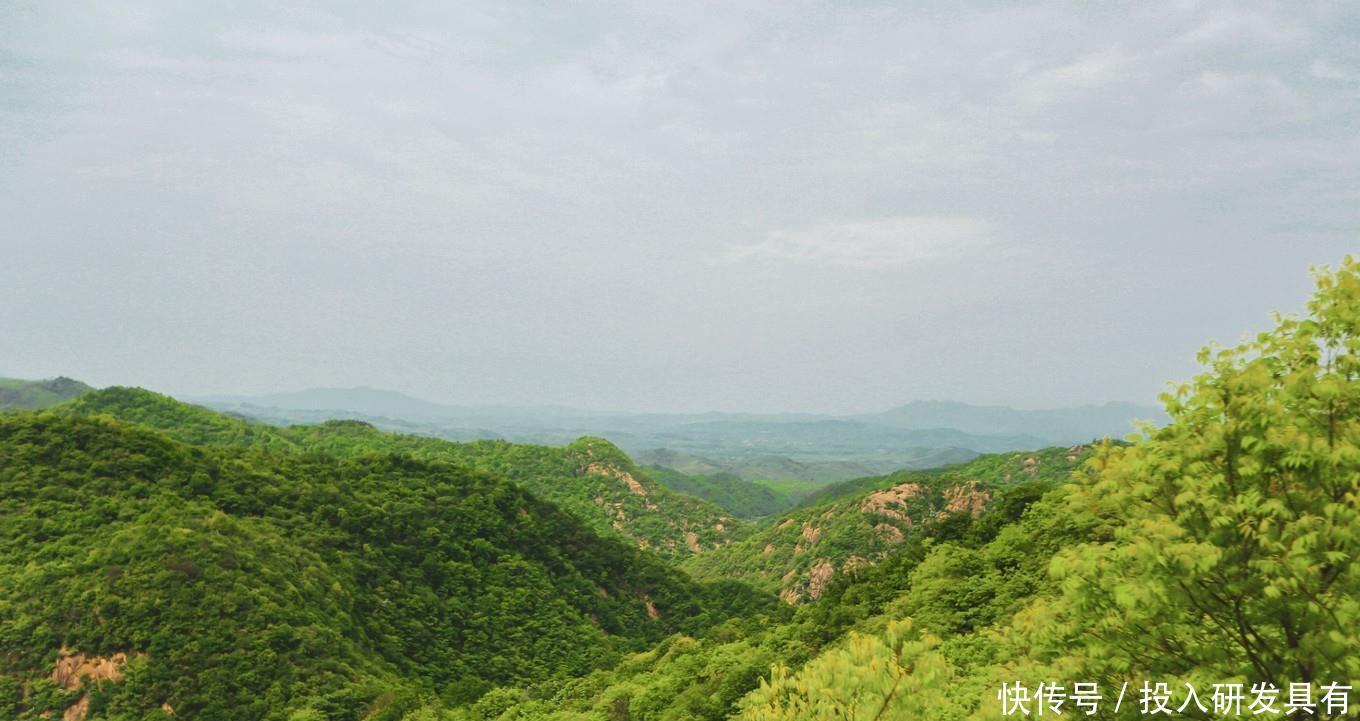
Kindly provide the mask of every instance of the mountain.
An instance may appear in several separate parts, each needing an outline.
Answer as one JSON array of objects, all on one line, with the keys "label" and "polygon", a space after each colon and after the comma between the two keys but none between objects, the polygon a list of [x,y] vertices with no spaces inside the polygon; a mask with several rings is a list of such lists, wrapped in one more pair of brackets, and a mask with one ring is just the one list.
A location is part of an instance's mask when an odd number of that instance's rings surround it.
[{"label": "mountain", "polygon": [[561,448],[496,441],[460,443],[437,438],[385,432],[365,422],[348,420],[279,428],[189,404],[142,389],[112,387],[87,394],[53,410],[78,415],[106,415],[157,429],[176,439],[190,443],[254,448],[280,452],[320,452],[347,458],[376,452],[397,453],[425,461],[453,463],[500,475],[573,514],[603,535],[616,537],[666,556],[684,556],[709,551],[743,537],[748,528],[739,518],[708,501],[675,492],[656,482],[621,450],[602,438],[582,437]]},{"label": "mountain", "polygon": [[361,386],[350,388],[316,388],[294,392],[247,396],[207,396],[197,400],[215,406],[241,405],[262,410],[272,408],[308,411],[341,412],[393,419],[424,420],[459,417],[468,413],[468,409],[435,403],[394,391]]},{"label": "mountain", "polygon": [[701,476],[717,474],[731,474],[748,481],[783,480],[805,480],[815,486],[869,476],[879,475],[904,468],[927,468],[970,460],[978,454],[967,449],[946,447],[933,449],[923,448],[896,454],[890,457],[872,457],[861,460],[825,460],[799,461],[786,456],[770,455],[740,456],[724,458],[711,458],[666,448],[644,450],[632,453],[633,458],[640,463],[668,468],[688,475]]},{"label": "mountain", "polygon": [[[886,412],[844,416],[810,414],[694,413],[688,414],[595,412],[561,407],[465,407],[432,403],[391,391],[356,389],[321,389],[253,397],[218,396],[199,399],[207,406],[274,424],[317,423],[332,419],[363,420],[383,429],[458,440],[496,439],[544,445],[564,445],[582,436],[604,437],[634,456],[660,448],[718,462],[706,469],[656,462],[689,475],[730,471],[748,480],[799,479],[836,480],[964,459],[966,453],[998,452],[1087,442],[1102,436],[1124,437],[1135,419],[1166,420],[1157,409],[1124,403],[1038,411],[947,402],[916,402]],[[766,465],[775,457],[818,468],[812,471],[776,468],[747,472],[735,467],[747,461]]]},{"label": "mountain", "polygon": [[15,409],[38,409],[57,404],[92,390],[91,386],[64,376],[43,380],[25,380],[0,378],[0,410]]},{"label": "mountain", "polygon": [[710,501],[739,518],[748,519],[758,518],[780,512],[794,505],[796,499],[769,487],[748,481],[730,473],[691,476],[660,466],[650,466],[647,470],[660,483],[671,490]]},{"label": "mountain", "polygon": [[879,563],[926,524],[949,522],[952,516],[980,517],[996,500],[1032,484],[1047,487],[1065,480],[1089,454],[1089,447],[1078,446],[1037,451],[986,455],[967,463],[927,470],[906,470],[884,476],[859,479],[830,486],[805,499],[798,509],[765,523],[747,538],[715,552],[686,560],[682,566],[700,578],[737,578],[777,592],[789,603],[818,599],[836,576]]},{"label": "mountain", "polygon": [[946,401],[917,401],[880,413],[855,416],[857,420],[875,425],[910,430],[951,429],[965,433],[996,435],[1022,434],[1042,439],[1042,443],[1059,444],[1082,443],[1104,436],[1119,439],[1133,432],[1132,421],[1147,420],[1160,424],[1166,422],[1166,415],[1160,408],[1121,402],[1049,410],[1022,410],[1001,406],[978,406]]},{"label": "mountain", "polygon": [[323,709],[328,718],[395,718],[420,697],[475,698],[491,684],[522,683],[585,672],[677,630],[697,631],[724,617],[723,607],[760,600],[736,587],[701,587],[630,545],[600,538],[575,518],[497,477],[468,468],[379,452],[351,458],[183,444],[155,431],[103,417],[19,414],[0,417],[0,675],[0,702],[21,719],[50,714],[105,718],[282,719],[305,708]]}]

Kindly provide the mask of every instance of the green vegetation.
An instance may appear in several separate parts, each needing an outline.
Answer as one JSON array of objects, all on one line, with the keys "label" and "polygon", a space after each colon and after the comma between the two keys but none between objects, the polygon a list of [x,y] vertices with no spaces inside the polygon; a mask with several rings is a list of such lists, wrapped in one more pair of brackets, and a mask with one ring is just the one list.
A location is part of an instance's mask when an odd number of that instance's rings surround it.
[{"label": "green vegetation", "polygon": [[651,466],[646,470],[661,484],[672,490],[711,501],[739,518],[754,519],[778,513],[794,505],[794,499],[765,485],[744,480],[734,474],[725,472],[699,476],[691,476],[659,466]]},{"label": "green vegetation", "polygon": [[[858,479],[826,487],[789,512],[727,538],[699,537],[697,525],[731,518],[710,504],[661,487],[607,440],[585,437],[561,449],[493,442],[461,443],[383,433],[359,421],[271,429],[128,388],[88,394],[53,411],[0,417],[0,659],[0,715],[26,720],[80,711],[91,719],[284,719],[288,721],[765,721],[1001,718],[1000,684],[1094,681],[1112,697],[1123,684],[1166,683],[1173,693],[1225,683],[1289,685],[1360,684],[1360,265],[1348,258],[1339,270],[1321,272],[1307,318],[1279,318],[1276,329],[1236,348],[1205,350],[1203,374],[1164,396],[1170,422],[1123,442],[986,456],[945,468]],[[737,505],[757,499],[748,488],[661,473]],[[1107,703],[1094,718],[1129,720],[1146,715],[1132,701],[1117,712]],[[703,553],[681,553],[692,539]]]},{"label": "green vegetation", "polygon": [[90,386],[66,377],[59,377],[52,379],[36,381],[0,378],[0,411],[15,409],[42,409],[76,397],[91,390]]},{"label": "green vegetation", "polygon": [[108,416],[154,428],[184,442],[288,452],[319,452],[346,458],[375,453],[397,453],[417,459],[457,464],[500,475],[572,513],[603,535],[615,536],[664,556],[685,556],[711,550],[746,535],[747,527],[730,513],[709,502],[669,490],[640,469],[621,451],[604,439],[582,438],[562,448],[493,441],[454,442],[436,438],[383,432],[362,421],[336,421],[279,428],[220,413],[142,389],[115,387],[89,393],[53,411],[86,416]]},{"label": "green vegetation", "polygon": [[90,711],[108,718],[145,718],[166,703],[179,715],[197,719],[286,718],[290,710],[311,709],[324,718],[393,718],[423,695],[470,700],[493,685],[578,675],[675,631],[695,632],[727,616],[726,607],[749,611],[763,602],[734,586],[700,588],[637,549],[598,537],[574,518],[493,476],[459,467],[382,453],[342,460],[319,454],[282,454],[188,445],[116,421],[44,414],[0,418],[0,587],[0,669],[12,713],[23,719],[63,710],[81,694],[53,689],[45,679],[66,650],[97,658],[127,653],[120,682],[104,684],[89,694]]},{"label": "green vegetation", "polygon": [[779,496],[787,500],[792,507],[821,488],[825,487],[825,483],[799,479],[756,479],[751,482],[768,488]]},{"label": "green vegetation", "polygon": [[829,580],[858,566],[875,563],[890,555],[925,522],[956,514],[979,515],[991,505],[995,494],[1016,484],[1041,482],[1052,484],[1065,480],[1090,452],[1084,447],[984,456],[965,464],[924,471],[903,471],[885,476],[861,479],[831,486],[804,500],[799,508],[773,522],[767,523],[747,538],[716,551],[686,560],[683,566],[698,577],[740,579],[781,594],[788,601],[820,598]]}]

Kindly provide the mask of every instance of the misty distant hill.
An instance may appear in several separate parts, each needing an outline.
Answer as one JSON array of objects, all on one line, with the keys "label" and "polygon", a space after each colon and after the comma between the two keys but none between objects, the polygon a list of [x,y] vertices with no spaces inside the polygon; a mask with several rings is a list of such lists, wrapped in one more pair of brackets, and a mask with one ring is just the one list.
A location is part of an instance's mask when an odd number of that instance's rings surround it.
[{"label": "misty distant hill", "polygon": [[219,407],[228,407],[237,405],[303,411],[332,411],[388,418],[399,420],[422,420],[451,418],[466,414],[467,409],[431,402],[394,391],[363,386],[350,388],[316,388],[293,392],[248,396],[207,396],[197,400]]},{"label": "misty distant hill", "polygon": [[1158,424],[1165,422],[1166,416],[1160,408],[1123,402],[1044,410],[1022,410],[1001,406],[980,406],[948,401],[917,401],[880,413],[856,416],[857,420],[878,425],[917,430],[946,428],[971,434],[1020,434],[1040,438],[1052,444],[1077,443],[1105,436],[1121,438],[1133,431],[1132,422],[1136,420],[1150,420]]},{"label": "misty distant hill", "polygon": [[64,376],[42,380],[28,380],[0,378],[0,410],[13,409],[39,409],[51,406],[90,391],[91,387],[79,381]]},{"label": "misty distant hill", "polygon": [[967,460],[977,454],[1083,443],[1102,436],[1124,437],[1137,419],[1163,420],[1160,411],[1152,407],[1121,403],[1048,410],[1028,410],[937,401],[914,402],[884,412],[844,416],[817,414],[698,413],[692,414],[598,412],[555,406],[525,407],[473,407],[437,403],[390,390],[358,387],[315,389],[257,396],[216,396],[196,399],[211,407],[279,425],[323,422],[329,418],[363,420],[385,429],[458,440],[501,439],[522,443],[561,445],[583,436],[602,436],[653,464],[692,474],[727,472],[746,479],[797,479],[821,483],[883,473],[902,468],[920,468]]}]

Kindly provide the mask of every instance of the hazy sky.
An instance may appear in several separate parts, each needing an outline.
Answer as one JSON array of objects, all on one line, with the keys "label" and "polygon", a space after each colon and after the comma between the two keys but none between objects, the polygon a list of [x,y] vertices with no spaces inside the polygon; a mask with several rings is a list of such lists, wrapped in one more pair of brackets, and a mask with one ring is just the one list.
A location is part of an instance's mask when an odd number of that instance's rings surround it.
[{"label": "hazy sky", "polygon": [[557,403],[625,410],[877,410],[914,399],[947,399],[1037,407],[1121,400],[1151,402],[1167,380],[1187,377],[1198,346],[1268,327],[1270,310],[1300,310],[1312,286],[1307,269],[1360,247],[1360,3],[1166,3],[940,4],[906,11],[894,3],[721,2],[717,3],[341,3],[282,13],[269,2],[217,10],[186,2],[76,4],[0,2],[0,376],[71,375],[95,384],[137,384],[179,394],[268,392],[329,385],[377,385],[452,403]]}]

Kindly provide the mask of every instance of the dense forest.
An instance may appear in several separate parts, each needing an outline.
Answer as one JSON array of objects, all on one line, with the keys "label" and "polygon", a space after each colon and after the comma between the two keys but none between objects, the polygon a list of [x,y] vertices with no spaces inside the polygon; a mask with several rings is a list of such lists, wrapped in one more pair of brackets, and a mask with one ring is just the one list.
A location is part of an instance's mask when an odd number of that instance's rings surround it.
[{"label": "dense forest", "polygon": [[[278,428],[218,413],[135,388],[92,391],[0,415],[0,717],[20,719],[266,719],[284,721],[578,721],[990,719],[1003,717],[1002,687],[1096,683],[1108,697],[1161,683],[1187,718],[1236,716],[1189,705],[1185,689],[1227,684],[1282,690],[1274,710],[1236,715],[1303,716],[1290,694],[1360,684],[1360,264],[1349,258],[1337,270],[1321,269],[1310,309],[1235,347],[1204,349],[1201,374],[1164,394],[1168,422],[1126,439],[981,456],[963,464],[847,480],[792,503],[722,477],[643,469],[606,440],[586,437],[563,447],[445,440],[387,433],[355,420]],[[1141,704],[1101,705],[1093,718],[1141,719]],[[1360,710],[1317,701],[1312,716],[1354,719]],[[1069,703],[1063,715],[1087,715]]]}]

